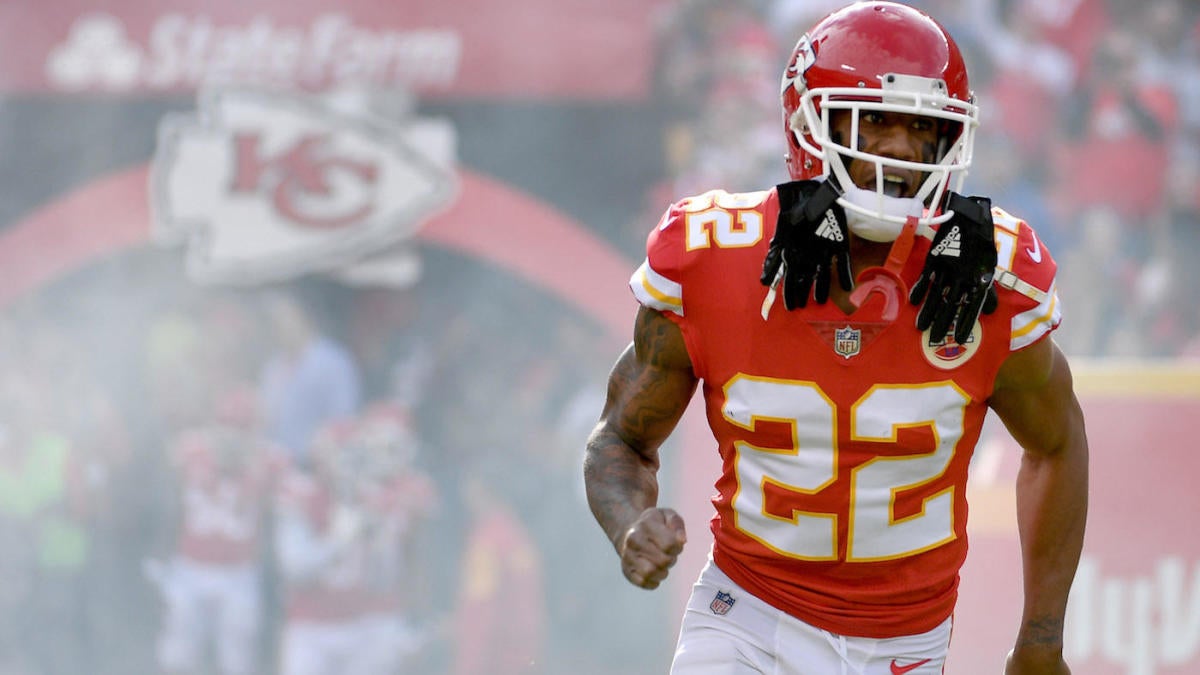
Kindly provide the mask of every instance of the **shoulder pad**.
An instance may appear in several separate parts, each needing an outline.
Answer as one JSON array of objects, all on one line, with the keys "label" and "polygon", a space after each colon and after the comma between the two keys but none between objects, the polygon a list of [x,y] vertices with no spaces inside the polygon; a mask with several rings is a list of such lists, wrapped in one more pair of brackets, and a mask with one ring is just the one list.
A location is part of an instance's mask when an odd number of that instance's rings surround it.
[{"label": "shoulder pad", "polygon": [[708,250],[727,248],[744,248],[757,245],[765,237],[764,207],[774,192],[729,193],[722,190],[715,190],[683,199],[669,206],[648,238],[646,259],[630,278],[630,288],[640,303],[651,308],[683,316],[683,286],[684,270],[687,264]]},{"label": "shoulder pad", "polygon": [[1010,271],[1036,286],[1044,288],[1049,285],[1038,281],[1050,282],[1056,273],[1057,266],[1052,256],[1027,222],[1012,215],[995,206],[992,210],[998,256],[997,269]]},{"label": "shoulder pad", "polygon": [[995,284],[1019,296],[1013,300],[1016,310],[1012,319],[1010,349],[1016,350],[1033,343],[1058,326],[1061,321],[1061,311],[1056,290],[1057,265],[1051,254],[1028,223],[995,206],[992,211],[998,257]]}]

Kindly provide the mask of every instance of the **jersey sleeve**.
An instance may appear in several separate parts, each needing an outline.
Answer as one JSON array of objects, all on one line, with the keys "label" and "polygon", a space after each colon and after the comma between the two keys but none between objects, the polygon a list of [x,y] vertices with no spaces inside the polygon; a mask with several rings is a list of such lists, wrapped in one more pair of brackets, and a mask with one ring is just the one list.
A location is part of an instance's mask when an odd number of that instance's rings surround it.
[{"label": "jersey sleeve", "polygon": [[633,274],[629,282],[631,290],[639,303],[646,307],[683,316],[682,255],[685,250],[685,215],[682,202],[677,202],[669,207],[648,237],[646,258]]},{"label": "jersey sleeve", "polygon": [[996,281],[1002,295],[1007,296],[1012,308],[1010,350],[1016,351],[1036,342],[1059,326],[1062,318],[1062,312],[1056,288],[1057,265],[1051,254],[1028,223],[996,207],[993,211],[998,257]]}]

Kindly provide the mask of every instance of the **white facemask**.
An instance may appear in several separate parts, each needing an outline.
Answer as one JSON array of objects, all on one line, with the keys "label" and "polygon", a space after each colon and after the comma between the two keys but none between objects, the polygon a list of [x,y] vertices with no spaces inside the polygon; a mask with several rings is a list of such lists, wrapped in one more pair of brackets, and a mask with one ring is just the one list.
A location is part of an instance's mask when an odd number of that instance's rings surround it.
[{"label": "white facemask", "polygon": [[[910,216],[919,218],[923,212],[923,203],[918,198],[900,198],[880,194],[874,190],[867,190],[851,185],[838,200],[846,212],[848,229],[855,235],[872,242],[892,242],[896,240],[903,229],[905,219]],[[884,220],[870,214],[879,213],[893,217],[893,220]]]}]

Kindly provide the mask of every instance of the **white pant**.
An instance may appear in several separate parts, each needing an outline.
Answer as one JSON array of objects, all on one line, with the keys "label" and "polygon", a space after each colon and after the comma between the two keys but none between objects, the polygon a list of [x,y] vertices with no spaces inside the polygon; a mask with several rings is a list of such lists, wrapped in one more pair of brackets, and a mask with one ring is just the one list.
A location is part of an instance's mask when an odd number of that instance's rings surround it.
[{"label": "white pant", "polygon": [[401,665],[422,647],[424,637],[401,617],[382,614],[335,622],[290,620],[283,630],[281,674],[286,675],[386,675],[397,672]]},{"label": "white pant", "polygon": [[191,671],[201,669],[208,644],[214,645],[219,672],[228,675],[241,675],[255,672],[257,665],[257,643],[262,622],[261,581],[253,564],[223,566],[196,563],[183,558],[178,558],[155,575],[165,602],[163,623],[158,645],[158,664],[169,670]]},{"label": "white pant", "polygon": [[812,626],[773,607],[742,589],[725,575],[710,559],[693,588],[684,617],[671,671],[672,675],[875,675],[937,675],[942,673],[951,633],[951,618],[925,634],[883,639],[843,636]]}]

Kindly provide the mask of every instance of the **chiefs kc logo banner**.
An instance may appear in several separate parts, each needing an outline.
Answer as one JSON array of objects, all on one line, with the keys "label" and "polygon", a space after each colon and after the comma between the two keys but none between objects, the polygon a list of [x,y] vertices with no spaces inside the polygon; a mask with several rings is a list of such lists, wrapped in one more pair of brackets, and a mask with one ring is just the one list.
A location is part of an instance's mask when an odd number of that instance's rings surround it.
[{"label": "chiefs kc logo banner", "polygon": [[453,162],[453,130],[446,125],[412,120],[382,120],[367,113],[299,94],[232,89],[201,93],[198,114],[167,116],[159,127],[157,150],[151,168],[151,196],[156,238],[162,243],[185,245],[188,274],[196,281],[218,283],[255,283],[285,279],[315,271],[343,270],[411,238],[423,222],[450,202],[457,188]]}]

